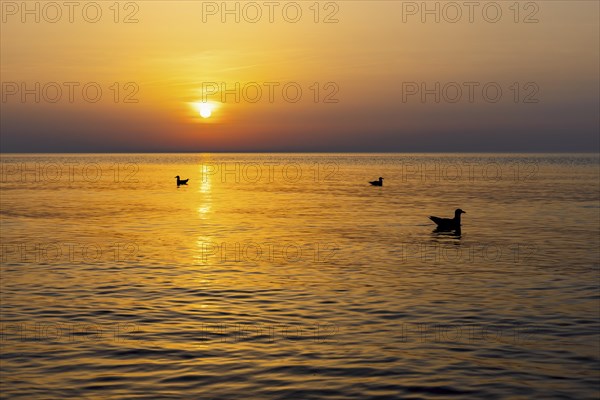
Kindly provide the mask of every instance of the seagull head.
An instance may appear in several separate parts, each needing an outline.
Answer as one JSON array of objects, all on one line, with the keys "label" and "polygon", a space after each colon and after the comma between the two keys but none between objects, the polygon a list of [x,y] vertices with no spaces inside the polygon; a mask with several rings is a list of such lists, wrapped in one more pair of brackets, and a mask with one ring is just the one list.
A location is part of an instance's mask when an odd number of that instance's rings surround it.
[{"label": "seagull head", "polygon": [[461,209],[456,209],[455,212],[455,216],[459,216],[460,214],[467,213]]}]

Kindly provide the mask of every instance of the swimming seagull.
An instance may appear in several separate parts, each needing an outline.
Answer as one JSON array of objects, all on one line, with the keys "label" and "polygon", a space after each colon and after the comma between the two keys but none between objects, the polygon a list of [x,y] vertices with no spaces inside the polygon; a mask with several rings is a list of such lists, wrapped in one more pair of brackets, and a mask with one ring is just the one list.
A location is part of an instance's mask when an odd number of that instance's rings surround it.
[{"label": "swimming seagull", "polygon": [[441,218],[433,216],[428,217],[437,224],[437,230],[459,230],[461,226],[461,214],[467,213],[461,209],[456,209],[454,218]]},{"label": "swimming seagull", "polygon": [[381,177],[380,176],[378,181],[370,181],[369,183],[374,186],[383,186],[383,179],[385,179]]},{"label": "swimming seagull", "polygon": [[177,186],[182,185],[187,185],[187,183],[189,180],[189,178],[184,180],[181,180],[179,175],[174,178],[177,178]]}]

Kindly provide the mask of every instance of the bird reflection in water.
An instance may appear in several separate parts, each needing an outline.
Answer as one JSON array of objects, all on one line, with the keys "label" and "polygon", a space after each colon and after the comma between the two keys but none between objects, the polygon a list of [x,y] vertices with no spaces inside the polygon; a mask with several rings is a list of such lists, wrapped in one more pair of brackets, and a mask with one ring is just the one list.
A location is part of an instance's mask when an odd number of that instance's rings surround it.
[{"label": "bird reflection in water", "polygon": [[443,236],[452,237],[460,240],[462,235],[461,228],[453,229],[443,229],[438,227],[432,231],[432,235],[433,234],[437,236]]}]

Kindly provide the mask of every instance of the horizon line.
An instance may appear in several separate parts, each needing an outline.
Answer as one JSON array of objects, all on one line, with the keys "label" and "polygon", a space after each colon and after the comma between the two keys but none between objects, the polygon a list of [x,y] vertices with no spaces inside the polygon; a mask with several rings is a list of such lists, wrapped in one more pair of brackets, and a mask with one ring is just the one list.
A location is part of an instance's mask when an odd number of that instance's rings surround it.
[{"label": "horizon line", "polygon": [[27,154],[205,154],[209,153],[214,154],[593,154],[600,155],[600,150],[592,151],[545,151],[541,150],[527,151],[188,151],[130,151],[120,150],[118,151],[49,151],[45,152],[31,151],[22,151],[8,152],[0,151],[0,155]]}]

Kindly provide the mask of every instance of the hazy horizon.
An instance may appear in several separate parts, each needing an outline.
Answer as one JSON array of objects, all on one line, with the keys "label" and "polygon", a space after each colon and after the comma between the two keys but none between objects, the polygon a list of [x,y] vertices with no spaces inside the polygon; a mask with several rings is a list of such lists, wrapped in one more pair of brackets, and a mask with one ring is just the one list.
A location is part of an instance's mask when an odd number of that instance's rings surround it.
[{"label": "hazy horizon", "polygon": [[0,155],[4,154],[8,155],[29,154],[58,154],[123,154],[416,154],[495,154],[499,155],[503,154],[518,155],[529,154],[550,155],[554,154],[561,155],[575,155],[579,154],[592,155],[599,155],[598,150],[594,151],[259,151],[206,151],[198,150],[196,151],[114,151],[93,152],[85,151],[66,151],[44,152],[31,151],[27,152],[8,152],[0,151]]}]

